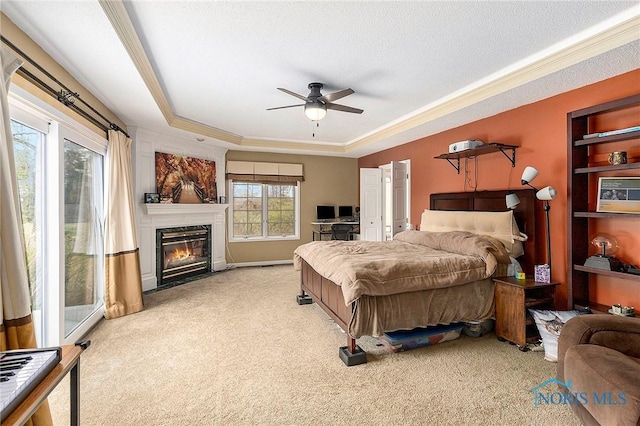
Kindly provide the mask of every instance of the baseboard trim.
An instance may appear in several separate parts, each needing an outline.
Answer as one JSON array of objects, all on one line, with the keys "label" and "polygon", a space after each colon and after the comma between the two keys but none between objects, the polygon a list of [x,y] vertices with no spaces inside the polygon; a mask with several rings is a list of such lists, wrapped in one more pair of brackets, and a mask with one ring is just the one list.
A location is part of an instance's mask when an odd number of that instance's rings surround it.
[{"label": "baseboard trim", "polygon": [[293,264],[293,260],[281,260],[277,261],[267,261],[251,262],[229,263],[227,264],[227,268],[242,267],[268,266],[282,265],[289,264]]}]

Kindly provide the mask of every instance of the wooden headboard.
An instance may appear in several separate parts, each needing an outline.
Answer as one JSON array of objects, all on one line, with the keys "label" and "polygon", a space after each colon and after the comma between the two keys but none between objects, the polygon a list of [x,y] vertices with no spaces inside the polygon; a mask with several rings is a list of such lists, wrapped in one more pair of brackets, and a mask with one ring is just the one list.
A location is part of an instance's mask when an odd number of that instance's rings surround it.
[{"label": "wooden headboard", "polygon": [[509,192],[515,193],[520,200],[520,204],[514,209],[514,216],[520,231],[528,235],[528,240],[524,242],[524,254],[517,259],[527,274],[532,274],[536,263],[535,236],[535,212],[536,206],[535,191],[531,188],[511,191],[504,190],[496,191],[480,191],[430,194],[430,210],[460,211],[489,211],[500,212],[507,211],[505,199]]}]

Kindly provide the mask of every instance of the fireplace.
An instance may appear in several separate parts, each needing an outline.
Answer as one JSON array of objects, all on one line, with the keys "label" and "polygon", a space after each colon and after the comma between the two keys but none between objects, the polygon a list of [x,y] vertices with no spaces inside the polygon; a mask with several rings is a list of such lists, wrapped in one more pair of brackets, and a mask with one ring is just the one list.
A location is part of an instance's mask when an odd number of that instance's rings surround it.
[{"label": "fireplace", "polygon": [[156,230],[157,253],[156,257],[157,269],[158,287],[188,278],[209,273],[211,269],[211,225],[190,226],[166,228]]}]

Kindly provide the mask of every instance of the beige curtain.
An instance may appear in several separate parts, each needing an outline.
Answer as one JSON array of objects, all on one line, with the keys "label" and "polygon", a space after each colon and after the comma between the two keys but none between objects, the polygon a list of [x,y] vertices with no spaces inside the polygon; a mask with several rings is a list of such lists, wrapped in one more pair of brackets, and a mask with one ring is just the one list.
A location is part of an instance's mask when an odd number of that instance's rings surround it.
[{"label": "beige curtain", "polygon": [[[13,74],[23,63],[4,47],[0,46],[0,66],[3,80],[0,89],[1,128],[0,137],[0,297],[1,301],[0,308],[0,351],[15,349],[37,348],[31,313],[30,296],[25,247],[15,168],[13,149],[13,142],[7,96]],[[34,425],[53,425],[48,404],[46,400],[32,417],[30,423]]]},{"label": "beige curtain", "polygon": [[135,216],[131,149],[132,141],[119,131],[109,130],[109,145],[107,154],[108,162],[108,196],[105,232],[105,316],[108,320],[143,310],[142,283]]}]

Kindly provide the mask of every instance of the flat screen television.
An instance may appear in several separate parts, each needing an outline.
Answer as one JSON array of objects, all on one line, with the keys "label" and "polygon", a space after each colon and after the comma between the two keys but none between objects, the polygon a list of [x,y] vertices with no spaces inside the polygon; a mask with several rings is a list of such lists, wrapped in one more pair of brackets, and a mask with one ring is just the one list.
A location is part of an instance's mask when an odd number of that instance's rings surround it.
[{"label": "flat screen television", "polygon": [[339,206],[338,209],[338,215],[339,217],[348,218],[353,216],[353,207],[351,206]]},{"label": "flat screen television", "polygon": [[333,206],[324,206],[318,205],[316,208],[317,215],[317,219],[320,220],[335,219],[335,207]]}]

